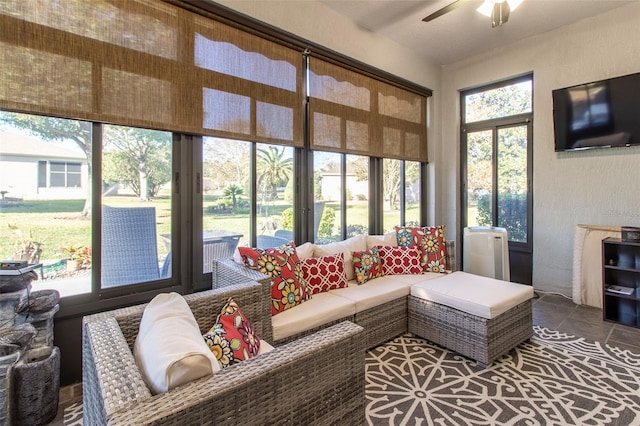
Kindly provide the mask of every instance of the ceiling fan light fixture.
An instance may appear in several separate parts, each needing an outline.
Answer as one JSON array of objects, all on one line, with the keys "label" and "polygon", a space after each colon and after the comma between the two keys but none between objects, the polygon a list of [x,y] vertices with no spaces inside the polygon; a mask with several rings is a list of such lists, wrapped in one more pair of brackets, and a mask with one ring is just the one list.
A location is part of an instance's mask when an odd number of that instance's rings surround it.
[{"label": "ceiling fan light fixture", "polygon": [[510,12],[510,8],[508,2],[494,2],[493,8],[491,16],[492,24],[492,28],[503,25],[508,20]]},{"label": "ceiling fan light fixture", "polygon": [[483,15],[488,17],[492,17],[493,10],[496,3],[502,3],[506,1],[510,9],[510,11],[514,11],[524,0],[485,0],[476,10]]}]

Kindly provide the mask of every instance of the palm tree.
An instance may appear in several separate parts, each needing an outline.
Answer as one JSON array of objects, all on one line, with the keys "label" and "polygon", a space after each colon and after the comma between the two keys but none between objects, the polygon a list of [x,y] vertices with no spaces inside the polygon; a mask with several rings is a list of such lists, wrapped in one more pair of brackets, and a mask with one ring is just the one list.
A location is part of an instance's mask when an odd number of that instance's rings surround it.
[{"label": "palm tree", "polygon": [[244,190],[239,186],[235,184],[231,184],[225,188],[223,192],[223,196],[227,197],[231,196],[232,198],[232,205],[234,210],[236,210],[237,206],[237,196],[243,194]]},{"label": "palm tree", "polygon": [[263,197],[270,191],[270,199],[277,199],[277,188],[286,184],[292,175],[292,171],[293,157],[284,158],[285,152],[285,147],[269,146],[265,148],[258,148],[257,166],[258,176],[258,187],[261,189]]}]

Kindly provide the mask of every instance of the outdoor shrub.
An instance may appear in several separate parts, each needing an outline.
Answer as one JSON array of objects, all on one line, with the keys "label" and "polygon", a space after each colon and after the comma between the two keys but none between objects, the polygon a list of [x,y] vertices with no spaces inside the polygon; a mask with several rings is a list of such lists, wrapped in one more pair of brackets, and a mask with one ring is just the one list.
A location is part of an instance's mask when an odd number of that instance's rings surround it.
[{"label": "outdoor shrub", "polygon": [[329,207],[325,206],[318,229],[318,237],[323,238],[328,238],[333,234],[333,230],[335,222],[335,217],[336,217],[334,209]]},{"label": "outdoor shrub", "polygon": [[293,196],[294,192],[293,187],[294,183],[294,179],[289,179],[285,187],[284,192],[284,201],[288,203],[293,203]]},{"label": "outdoor shrub", "polygon": [[[526,221],[527,215],[527,199],[526,194],[517,194],[505,193],[499,195],[498,226],[503,227],[507,230],[510,241],[526,241],[527,233],[527,225]],[[485,194],[478,197],[478,212],[477,221],[480,226],[492,226],[491,201],[491,194]]]},{"label": "outdoor shrub", "polygon": [[282,225],[283,229],[289,230],[293,230],[293,208],[289,208],[285,209],[281,214]]},{"label": "outdoor shrub", "polygon": [[364,225],[360,225],[357,224],[353,225],[348,225],[347,228],[347,238],[349,238],[358,235],[368,235],[368,227]]}]

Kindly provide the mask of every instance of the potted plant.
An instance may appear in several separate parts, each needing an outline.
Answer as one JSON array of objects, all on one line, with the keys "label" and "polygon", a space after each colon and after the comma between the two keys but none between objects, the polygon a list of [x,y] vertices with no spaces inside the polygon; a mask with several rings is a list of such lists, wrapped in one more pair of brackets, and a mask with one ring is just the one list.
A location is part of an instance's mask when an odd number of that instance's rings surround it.
[{"label": "potted plant", "polygon": [[63,252],[66,254],[67,260],[66,268],[68,272],[75,272],[81,269],[89,269],[91,266],[91,248],[80,245],[71,245],[63,248]]}]

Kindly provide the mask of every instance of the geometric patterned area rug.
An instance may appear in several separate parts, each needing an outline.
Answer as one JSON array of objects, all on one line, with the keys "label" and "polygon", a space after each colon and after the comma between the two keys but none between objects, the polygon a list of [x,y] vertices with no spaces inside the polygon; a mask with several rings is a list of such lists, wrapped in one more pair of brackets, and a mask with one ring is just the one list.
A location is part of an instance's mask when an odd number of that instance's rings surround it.
[{"label": "geometric patterned area rug", "polygon": [[65,408],[64,412],[63,421],[64,426],[83,426],[82,403],[75,403]]},{"label": "geometric patterned area rug", "polygon": [[[547,329],[534,326],[534,337],[500,358],[487,368],[483,368],[473,361],[411,334],[406,334],[366,352],[366,424],[396,426],[459,425],[640,425],[640,355]],[[82,403],[66,407],[64,414],[64,426],[82,426]]]},{"label": "geometric patterned area rug", "polygon": [[411,334],[406,334],[367,352],[366,363],[366,422],[372,425],[640,425],[640,355],[547,329],[534,326],[534,337],[500,358],[487,368],[482,368],[475,362]]}]

